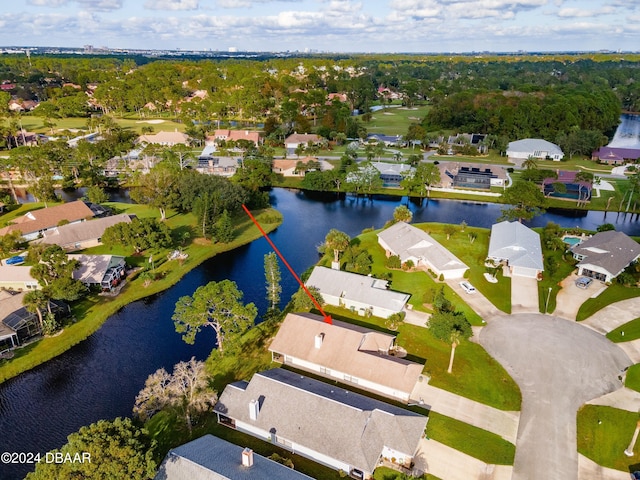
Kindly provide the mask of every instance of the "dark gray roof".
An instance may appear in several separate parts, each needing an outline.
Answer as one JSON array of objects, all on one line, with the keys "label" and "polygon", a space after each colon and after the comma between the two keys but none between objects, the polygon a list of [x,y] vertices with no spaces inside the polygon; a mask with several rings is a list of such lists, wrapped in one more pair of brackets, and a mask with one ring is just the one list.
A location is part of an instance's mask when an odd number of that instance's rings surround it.
[{"label": "dark gray roof", "polygon": [[[281,437],[367,472],[373,472],[384,446],[411,456],[415,453],[427,421],[427,417],[282,369],[274,369],[255,374],[248,384],[231,384],[226,387],[214,409],[224,415],[268,432],[273,430]],[[252,399],[260,402],[260,409],[256,420],[251,420],[249,404]]]},{"label": "dark gray roof", "polygon": [[241,463],[241,459],[243,448],[211,435],[206,435],[197,439],[173,449],[166,456],[154,480],[276,480],[310,480],[308,476],[254,453],[253,452],[254,463],[253,467],[244,467]]},{"label": "dark gray roof", "polygon": [[488,255],[491,258],[508,259],[510,266],[516,266],[536,269],[542,271],[544,268],[540,237],[536,232],[517,221],[511,222],[505,221],[492,226]]},{"label": "dark gray roof", "polygon": [[326,294],[351,300],[400,312],[409,299],[411,295],[386,289],[387,282],[363,275],[317,266],[316,265],[306,283],[307,286],[314,286],[318,288],[321,294]]},{"label": "dark gray roof", "polygon": [[612,231],[605,231],[596,234],[577,245],[571,248],[572,253],[586,257],[577,265],[595,265],[607,271],[615,277],[620,273],[633,261],[640,255],[640,244],[622,232]]}]

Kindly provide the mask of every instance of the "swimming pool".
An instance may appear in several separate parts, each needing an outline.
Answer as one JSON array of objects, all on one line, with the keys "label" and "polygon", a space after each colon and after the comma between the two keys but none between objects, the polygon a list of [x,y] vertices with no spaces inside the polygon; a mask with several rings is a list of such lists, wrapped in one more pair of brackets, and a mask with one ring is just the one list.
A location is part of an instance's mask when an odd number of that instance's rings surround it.
[{"label": "swimming pool", "polygon": [[567,237],[563,237],[563,242],[571,246],[574,246],[580,243],[582,239],[579,237],[565,236]]}]

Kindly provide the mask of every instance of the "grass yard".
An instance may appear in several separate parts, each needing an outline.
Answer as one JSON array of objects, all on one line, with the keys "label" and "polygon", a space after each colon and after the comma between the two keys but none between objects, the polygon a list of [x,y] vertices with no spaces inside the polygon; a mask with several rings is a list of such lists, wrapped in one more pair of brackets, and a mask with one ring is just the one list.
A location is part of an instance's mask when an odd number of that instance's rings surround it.
[{"label": "grass yard", "polygon": [[437,441],[463,452],[488,464],[505,465],[513,465],[515,454],[515,446],[498,435],[467,424],[452,418],[446,417],[435,412],[430,412],[427,430],[427,435]]},{"label": "grass yard", "polygon": [[636,318],[607,333],[606,337],[614,343],[618,343],[630,341],[640,338],[640,318]]},{"label": "grass yard", "polygon": [[585,405],[577,412],[577,438],[578,452],[603,466],[627,472],[640,470],[640,444],[636,444],[634,457],[627,457],[624,452],[632,438],[639,416],[637,412],[630,412],[605,406]]},{"label": "grass yard", "polygon": [[[150,119],[152,118],[141,119],[137,118],[114,118],[115,122],[125,129],[141,134],[143,127],[148,126],[153,127],[153,133],[164,131],[184,131],[186,125],[174,121],[168,118],[164,119]],[[79,135],[89,133],[87,122],[88,118],[74,118],[66,118],[54,119],[54,133],[64,130],[86,130],[86,132],[79,133]],[[22,117],[22,124],[25,130],[45,134],[51,134],[51,129],[44,126],[44,119],[34,115],[26,115]]]},{"label": "grass yard", "polygon": [[[374,471],[373,480],[403,480],[407,478],[397,471],[387,467],[379,467]],[[417,477],[421,480],[441,480],[433,475],[429,474],[425,474],[423,477]]]},{"label": "grass yard", "polygon": [[625,287],[617,283],[611,285],[603,292],[595,298],[590,298],[585,302],[583,303],[578,311],[576,319],[578,321],[584,320],[603,308],[613,303],[623,300],[640,296],[640,288]]},{"label": "grass yard", "polygon": [[640,392],[640,364],[637,364],[630,366],[626,373],[625,382],[625,386],[636,391]]},{"label": "grass yard", "polygon": [[[129,303],[165,290],[179,281],[184,275],[207,259],[219,253],[231,250],[259,238],[261,234],[248,217],[240,217],[236,219],[235,230],[236,237],[228,244],[213,244],[209,241],[196,241],[197,234],[190,235],[191,241],[185,247],[183,251],[189,255],[185,262],[167,261],[167,254],[173,249],[153,250],[144,252],[144,256],[131,256],[131,251],[103,246],[92,248],[89,252],[99,254],[122,254],[127,256],[127,261],[134,265],[147,264],[150,253],[154,258],[157,279],[145,288],[142,281],[134,274],[127,279],[128,283],[117,297],[107,297],[92,295],[72,305],[72,313],[77,321],[65,327],[63,331],[54,337],[46,337],[25,347],[15,350],[15,358],[0,361],[0,383],[36,366],[62,353],[86,338],[98,329],[107,318]],[[179,215],[169,210],[167,222],[174,232],[192,231],[193,216],[189,215]],[[257,212],[256,217],[267,232],[273,231],[282,221],[281,215],[272,208]],[[120,212],[136,213],[142,216],[158,216],[157,210],[151,209],[145,206],[126,204],[108,204]]]},{"label": "grass yard", "polygon": [[419,123],[429,110],[430,106],[418,106],[413,108],[399,107],[386,108],[372,113],[371,121],[366,122],[362,120],[362,116],[357,117],[362,123],[369,133],[375,133],[389,135],[406,135],[409,126],[413,123]]}]

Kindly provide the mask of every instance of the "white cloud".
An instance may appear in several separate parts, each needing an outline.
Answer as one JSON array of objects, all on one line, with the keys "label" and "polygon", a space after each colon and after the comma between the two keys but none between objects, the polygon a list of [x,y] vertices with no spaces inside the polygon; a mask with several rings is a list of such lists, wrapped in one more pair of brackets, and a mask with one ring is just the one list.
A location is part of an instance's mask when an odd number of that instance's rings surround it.
[{"label": "white cloud", "polygon": [[199,4],[198,0],[147,0],[144,5],[145,8],[153,10],[196,10],[199,8]]},{"label": "white cloud", "polygon": [[36,6],[55,7],[59,7],[64,5],[68,3],[68,0],[28,0],[26,4]]},{"label": "white cloud", "polygon": [[89,10],[102,11],[106,11],[117,10],[122,8],[122,0],[75,0],[79,5]]},{"label": "white cloud", "polygon": [[560,17],[576,18],[583,17],[597,17],[602,15],[615,13],[615,9],[612,7],[602,7],[601,9],[591,10],[580,8],[563,8],[558,11],[557,15]]},{"label": "white cloud", "polygon": [[[233,9],[246,8],[250,8],[258,4],[262,4],[275,3],[276,0],[220,0],[216,0],[216,6],[220,8]],[[278,2],[282,3],[286,2],[295,3],[301,3],[303,0],[277,0]]]}]

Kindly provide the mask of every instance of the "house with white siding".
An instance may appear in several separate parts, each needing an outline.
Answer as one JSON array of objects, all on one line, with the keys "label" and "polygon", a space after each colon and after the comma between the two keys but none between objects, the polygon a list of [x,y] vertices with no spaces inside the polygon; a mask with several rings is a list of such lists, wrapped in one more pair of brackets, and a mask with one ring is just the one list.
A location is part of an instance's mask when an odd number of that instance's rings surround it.
[{"label": "house with white siding", "polygon": [[571,251],[575,259],[579,261],[578,266],[578,275],[587,276],[605,282],[610,282],[640,257],[640,244],[622,232],[612,231],[604,231],[596,234],[572,247]]},{"label": "house with white siding", "polygon": [[308,313],[290,313],[284,319],[269,348],[275,361],[298,368],[369,391],[400,401],[407,402],[417,382],[422,380],[421,376],[424,366],[393,355],[396,349],[395,336],[336,320],[331,324],[325,323],[323,317]]},{"label": "house with white siding", "polygon": [[318,266],[316,266],[306,282],[307,287],[312,286],[317,287],[324,301],[330,305],[346,308],[362,316],[372,315],[383,318],[387,318],[396,313],[400,313],[410,298],[409,294],[388,290],[388,282],[374,277]]},{"label": "house with white siding", "polygon": [[357,479],[369,479],[382,458],[408,468],[411,464],[427,424],[427,417],[338,387],[305,377],[285,369],[274,369],[254,374],[250,382],[242,381],[227,385],[214,409],[220,423],[306,457]]},{"label": "house with white siding", "polygon": [[452,253],[423,230],[403,222],[398,222],[378,234],[378,242],[385,251],[387,256],[398,255],[402,263],[411,260],[415,266],[430,269],[438,276],[442,275],[446,279],[462,278],[468,267]]},{"label": "house with white siding", "polygon": [[506,153],[509,158],[525,160],[529,158],[540,159],[550,159],[556,161],[560,161],[564,156],[564,154],[558,145],[542,139],[527,138],[525,139],[514,141],[509,143],[507,148]]},{"label": "house with white siding", "polygon": [[510,222],[504,221],[497,224],[492,225],[488,254],[488,258],[493,260],[498,264],[502,262],[506,263],[512,275],[534,278],[538,278],[544,269],[544,265],[540,237],[538,233],[517,221]]}]

